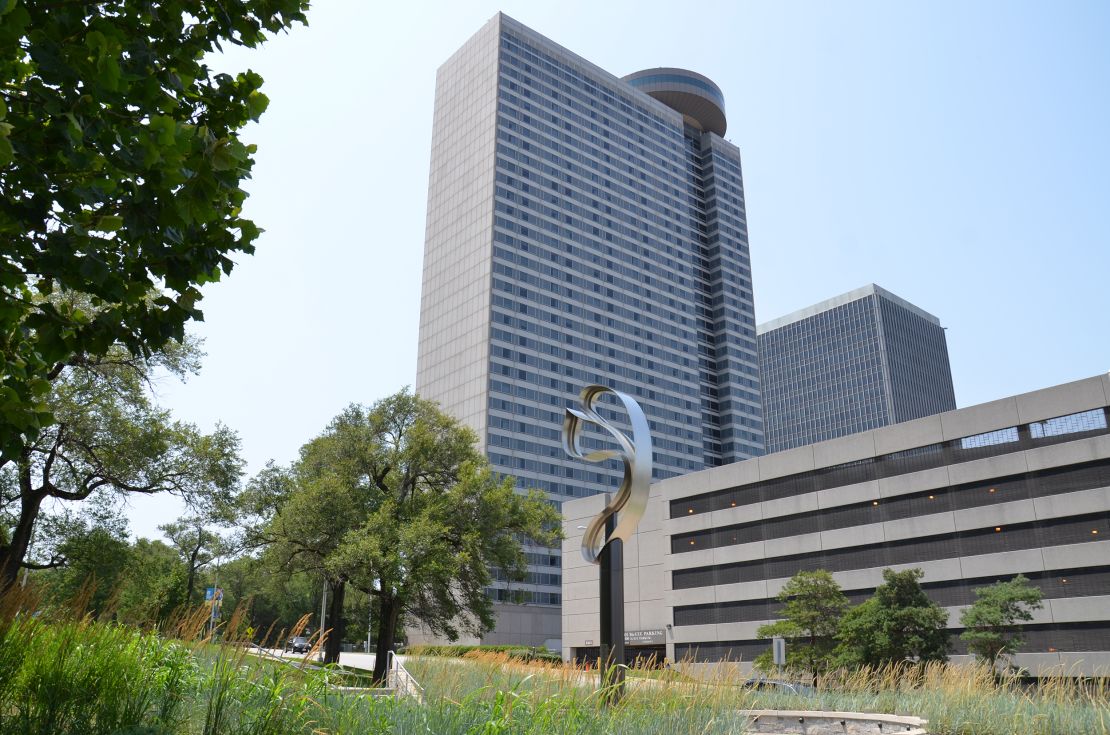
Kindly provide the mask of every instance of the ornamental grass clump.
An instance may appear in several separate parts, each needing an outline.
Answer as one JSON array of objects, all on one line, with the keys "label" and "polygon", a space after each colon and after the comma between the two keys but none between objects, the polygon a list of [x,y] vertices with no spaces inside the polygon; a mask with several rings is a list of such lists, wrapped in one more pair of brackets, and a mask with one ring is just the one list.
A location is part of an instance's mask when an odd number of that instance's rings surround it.
[{"label": "ornamental grass clump", "polygon": [[187,706],[201,678],[199,668],[187,646],[133,629],[86,620],[48,623],[38,618],[22,617],[5,623],[0,640],[0,732],[27,735],[110,735],[142,727],[151,733],[177,732],[187,716]]},{"label": "ornamental grass clump", "polygon": [[[212,636],[209,608],[200,608],[149,631],[80,615],[80,603],[50,608],[19,592],[0,597],[0,735],[299,735],[433,733],[437,735],[740,735],[748,730],[750,709],[855,711],[915,715],[928,719],[932,735],[1110,735],[1110,690],[1107,679],[1082,679],[1062,673],[1035,684],[976,665],[906,664],[823,672],[820,676],[783,674],[814,686],[804,694],[750,686],[743,665],[726,662],[710,666],[685,663],[667,670],[630,671],[623,700],[610,706],[595,668],[519,657],[515,652],[466,651],[464,657],[409,656],[406,665],[424,687],[424,700],[373,696],[364,687],[368,678],[339,668],[314,665],[313,658],[324,644],[320,635],[313,637],[314,651],[302,659],[277,659],[249,641],[249,626],[240,609]],[[308,622],[307,616],[293,629],[300,634]]]},{"label": "ornamental grass clump", "polygon": [[[1106,678],[1083,679],[1063,671],[1035,682],[1012,674],[999,674],[983,664],[950,664],[942,661],[922,664],[905,663],[829,671],[816,677],[803,672],[785,673],[782,677],[815,685],[816,692],[801,695],[778,689],[749,690],[744,705],[754,709],[785,709],[867,712],[917,716],[928,720],[928,730],[934,735],[1110,735],[1110,687]],[[742,688],[747,678],[735,663],[716,666],[706,678],[710,686]],[[699,668],[686,666],[691,673]]]},{"label": "ornamental grass clump", "polygon": [[465,732],[485,715],[491,723],[508,723],[506,732],[546,732],[527,729],[538,723],[553,727],[549,732],[659,732],[744,732],[747,711],[753,709],[867,712],[918,716],[927,719],[932,735],[1110,735],[1110,693],[1107,679],[1081,679],[1064,673],[1035,682],[1012,675],[1001,675],[982,665],[904,664],[831,671],[817,677],[805,674],[783,674],[783,678],[810,684],[816,689],[800,694],[776,687],[752,688],[744,667],[734,662],[694,666],[688,662],[677,667],[684,672],[654,677],[629,677],[626,698],[616,707],[600,706],[597,670],[582,666],[529,663],[502,655],[474,652],[459,660],[424,658],[410,659],[408,666],[425,685],[434,712],[427,717],[445,728],[434,732]]},{"label": "ornamental grass clump", "polygon": [[624,699],[615,706],[606,705],[603,692],[597,690],[598,671],[589,667],[539,662],[527,663],[506,654],[470,652],[462,660],[427,657],[411,659],[407,665],[425,687],[428,704],[425,724],[435,733],[520,733],[524,734],[563,733],[578,735],[597,733],[680,735],[699,733],[743,734],[748,718],[742,711],[743,693],[731,688],[714,686],[695,680],[684,680],[679,686],[667,681],[641,680],[629,681]]},{"label": "ornamental grass clump", "polygon": [[209,637],[209,609],[204,607],[166,623],[161,633],[79,616],[79,600],[48,609],[30,593],[12,590],[0,602],[0,735],[279,735],[314,732],[315,724],[330,717],[321,705],[330,683],[345,683],[341,672],[328,670],[315,671],[254,656],[237,634],[246,627],[240,610],[220,629],[224,636],[218,645]]}]

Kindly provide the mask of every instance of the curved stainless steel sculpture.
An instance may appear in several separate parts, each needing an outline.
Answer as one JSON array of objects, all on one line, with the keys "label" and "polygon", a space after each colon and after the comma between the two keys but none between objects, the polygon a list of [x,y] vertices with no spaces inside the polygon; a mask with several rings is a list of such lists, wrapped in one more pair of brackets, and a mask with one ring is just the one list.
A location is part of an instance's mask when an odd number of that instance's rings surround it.
[{"label": "curved stainless steel sculpture", "polygon": [[[652,450],[649,425],[641,408],[633,398],[621,392],[599,385],[590,385],[583,389],[580,395],[582,410],[567,408],[562,435],[564,449],[568,455],[590,462],[600,462],[620,456],[624,466],[624,476],[618,490],[606,506],[588,525],[583,538],[582,553],[586,560],[596,564],[603,549],[613,539],[629,540],[647,507],[652,471]],[[606,393],[613,394],[624,407],[632,427],[632,440],[595,411],[595,402]],[[596,424],[612,435],[621,448],[584,452],[580,446],[581,429],[584,422]],[[606,537],[605,532],[607,520],[620,512],[615,529]]]}]

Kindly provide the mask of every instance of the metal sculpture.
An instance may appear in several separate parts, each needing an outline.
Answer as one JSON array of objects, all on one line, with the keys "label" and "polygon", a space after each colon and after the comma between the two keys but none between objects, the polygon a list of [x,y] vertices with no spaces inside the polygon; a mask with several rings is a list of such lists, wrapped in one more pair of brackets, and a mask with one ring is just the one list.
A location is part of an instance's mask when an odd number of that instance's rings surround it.
[{"label": "metal sculpture", "polygon": [[[582,544],[582,554],[587,561],[600,565],[600,635],[599,666],[603,691],[610,702],[621,699],[624,683],[624,634],[623,543],[632,536],[647,507],[652,470],[652,452],[649,423],[638,403],[628,395],[599,384],[585,387],[580,395],[582,410],[567,407],[562,436],[564,450],[572,457],[592,462],[621,458],[625,474],[616,494],[608,496],[604,509],[587,524]],[[626,411],[632,430],[631,439],[601,416],[595,408],[597,400],[604,394],[613,394]],[[583,452],[580,442],[583,423],[592,423],[607,431],[621,448]]]}]

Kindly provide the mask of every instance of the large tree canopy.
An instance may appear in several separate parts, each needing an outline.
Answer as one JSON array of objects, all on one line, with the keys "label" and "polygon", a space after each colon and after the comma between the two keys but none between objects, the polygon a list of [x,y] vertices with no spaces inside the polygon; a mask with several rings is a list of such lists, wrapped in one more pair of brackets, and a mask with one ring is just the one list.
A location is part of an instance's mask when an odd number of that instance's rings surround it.
[{"label": "large tree canopy", "polygon": [[188,341],[184,345],[172,342],[148,358],[132,355],[119,346],[111,349],[104,357],[64,369],[52,382],[47,401],[58,422],[44,429],[21,452],[15,461],[0,469],[0,522],[6,530],[0,546],[0,590],[15,580],[20,566],[56,566],[70,561],[61,553],[41,563],[27,561],[27,552],[44,504],[109,503],[127,494],[169,492],[184,498],[197,510],[211,516],[233,506],[242,470],[238,437],[224,426],[207,435],[188,424],[178,422],[151,402],[147,387],[158,370],[181,375],[195,368],[198,352]]},{"label": "large tree canopy", "polygon": [[[239,184],[251,174],[253,146],[240,141],[239,131],[267,108],[260,75],[216,73],[205,61],[225,43],[253,47],[270,35],[304,20],[308,0],[121,0],[89,1],[0,0],[0,463],[14,461],[43,428],[56,421],[46,400],[50,382],[68,365],[105,355],[113,345],[122,345],[133,355],[146,356],[172,339],[182,341],[186,321],[201,318],[199,286],[232,271],[234,253],[250,253],[260,229],[240,215],[246,193]],[[93,308],[81,308],[78,301],[44,298],[58,290],[85,295]]]},{"label": "large tree canopy", "polygon": [[304,446],[289,483],[280,481],[271,470],[252,486],[259,496],[278,503],[262,534],[292,567],[323,574],[341,600],[343,587],[350,585],[373,597],[378,634],[376,677],[383,677],[387,654],[402,618],[453,639],[463,632],[481,633],[495,624],[487,588],[493,581],[492,566],[502,570],[509,579],[522,580],[527,569],[521,541],[527,537],[548,546],[557,540],[559,515],[537,490],[525,496],[515,492],[511,478],[495,478],[476,447],[476,436],[430,403],[404,391],[370,407],[352,406],[335,419],[323,434]]}]

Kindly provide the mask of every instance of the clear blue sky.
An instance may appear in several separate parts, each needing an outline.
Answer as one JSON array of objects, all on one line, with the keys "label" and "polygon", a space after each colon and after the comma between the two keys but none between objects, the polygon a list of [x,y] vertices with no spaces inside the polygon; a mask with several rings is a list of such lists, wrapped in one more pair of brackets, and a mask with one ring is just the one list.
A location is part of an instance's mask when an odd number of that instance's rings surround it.
[{"label": "clear blue sky", "polygon": [[[486,1],[380,3],[315,0],[309,23],[255,51],[235,50],[215,63],[228,71],[251,67],[263,75],[272,106],[245,136],[260,146],[246,212],[265,229],[255,256],[242,259],[230,278],[205,290],[206,322],[192,330],[207,341],[203,373],[185,385],[162,384],[159,397],[179,417],[209,428],[219,420],[239,431],[252,473],[270,458],[284,463],[350,401],[369,403],[414,382],[428,162],[436,68],[499,9],[618,76],[655,65],[686,67],[707,75],[724,90],[730,138],[743,154],[757,319],[766,320],[873,281],[937,315],[946,327],[958,405],[965,406],[1110,370],[1110,7],[1106,2],[588,2]],[[137,503],[131,514],[136,533],[149,536],[178,509],[161,499]]]}]

